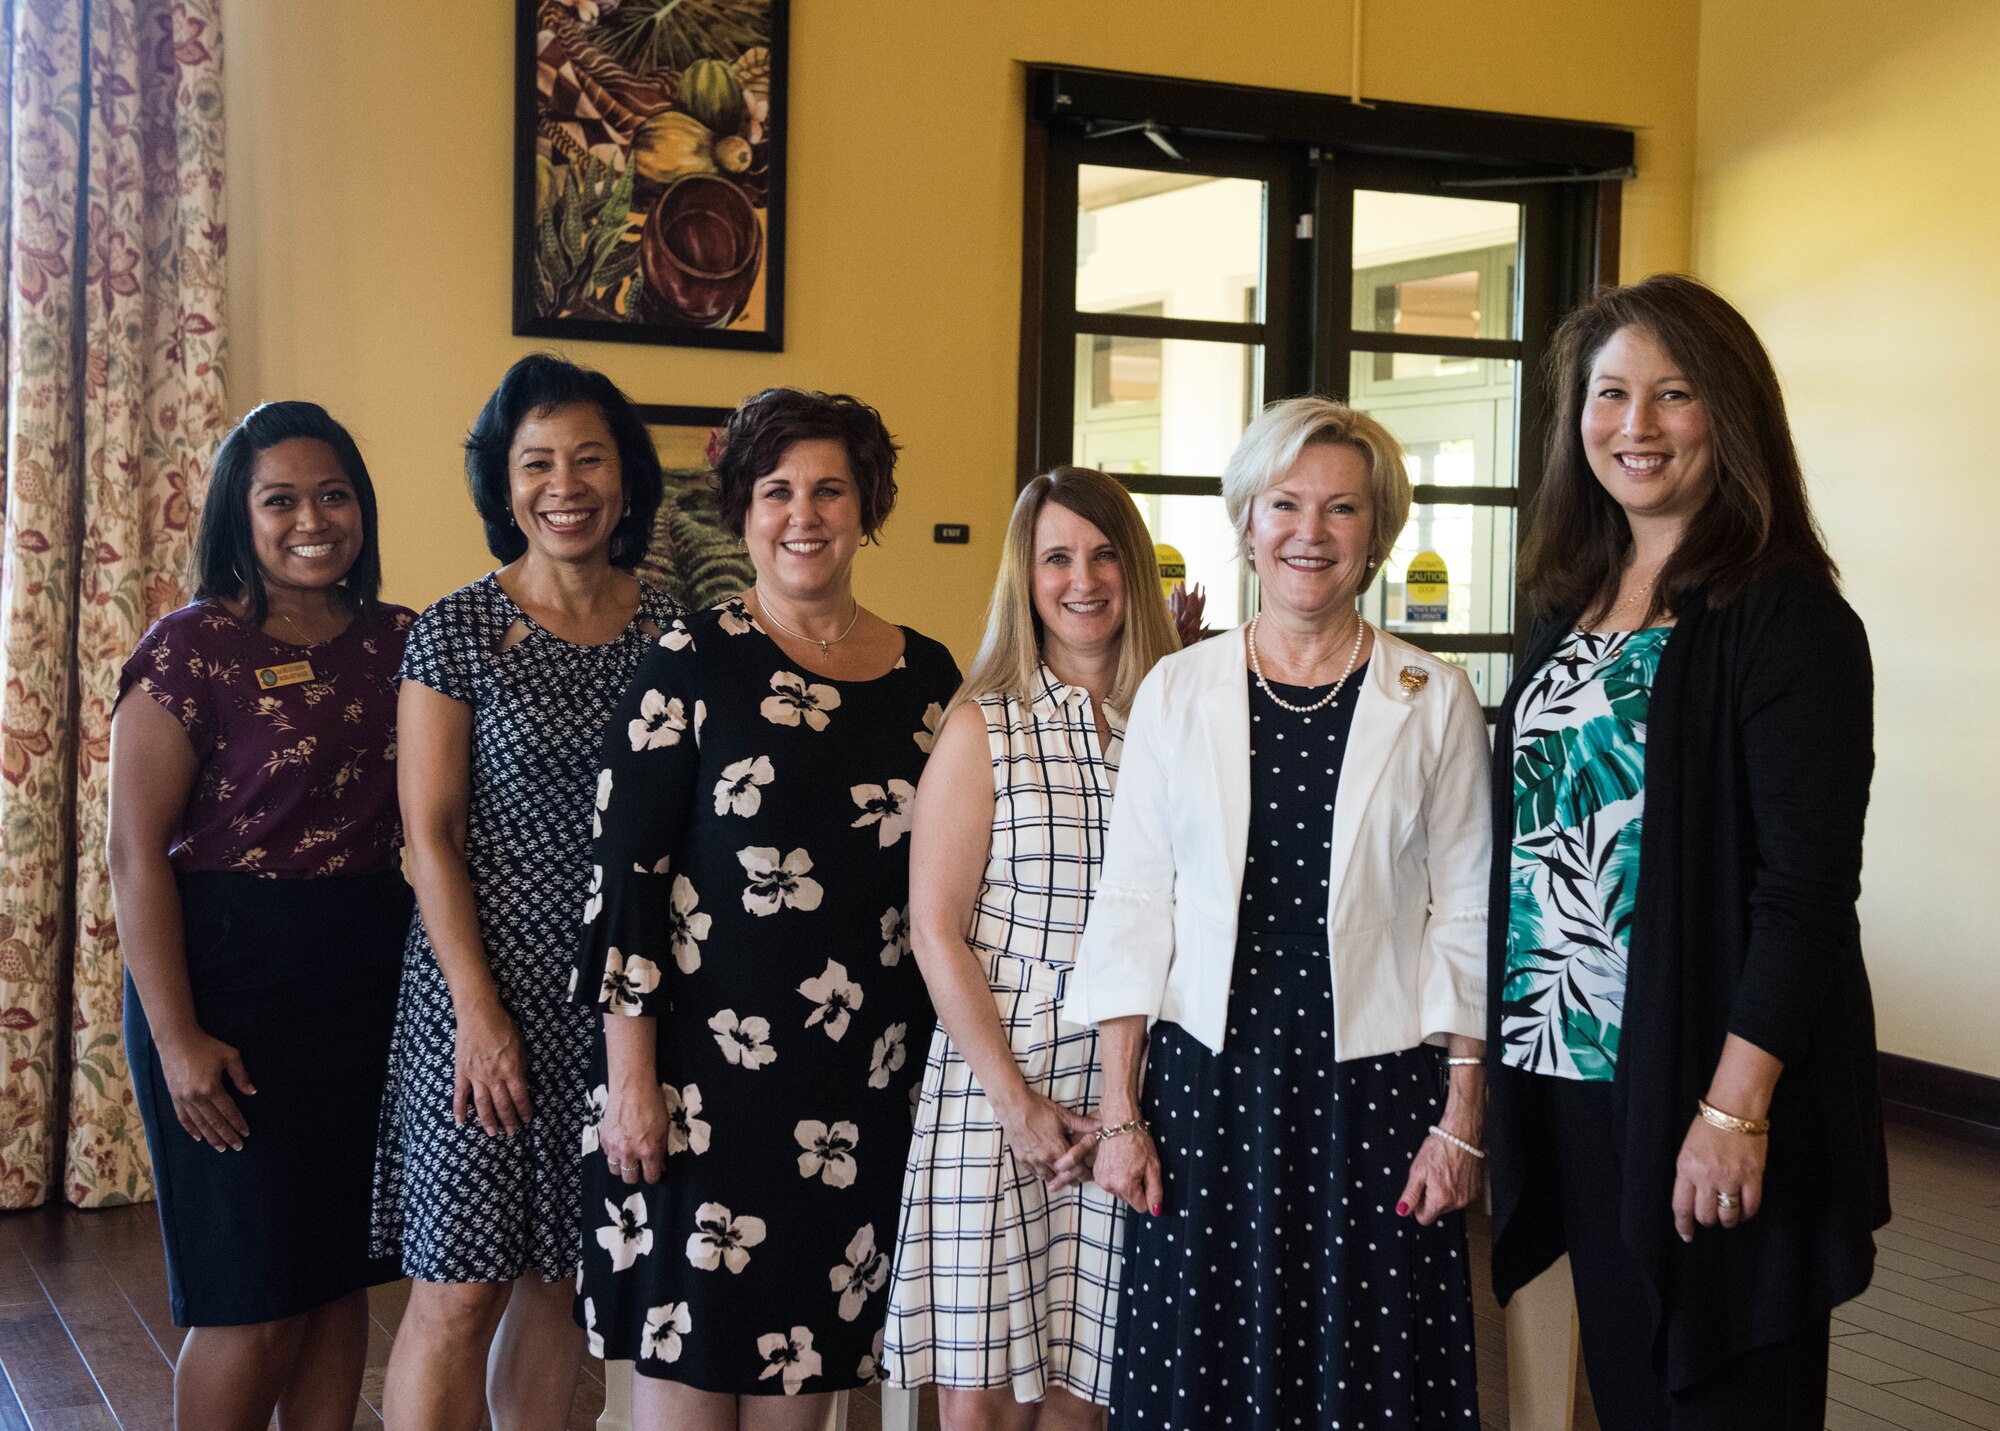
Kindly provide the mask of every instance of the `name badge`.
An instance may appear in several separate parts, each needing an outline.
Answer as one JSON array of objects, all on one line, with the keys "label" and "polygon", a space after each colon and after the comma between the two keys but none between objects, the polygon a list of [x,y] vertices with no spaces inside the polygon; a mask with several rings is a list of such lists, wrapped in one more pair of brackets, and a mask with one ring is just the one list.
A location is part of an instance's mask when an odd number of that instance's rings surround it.
[{"label": "name badge", "polygon": [[254,673],[258,688],[266,690],[308,682],[315,679],[312,667],[308,661],[297,661],[292,663],[256,669]]}]

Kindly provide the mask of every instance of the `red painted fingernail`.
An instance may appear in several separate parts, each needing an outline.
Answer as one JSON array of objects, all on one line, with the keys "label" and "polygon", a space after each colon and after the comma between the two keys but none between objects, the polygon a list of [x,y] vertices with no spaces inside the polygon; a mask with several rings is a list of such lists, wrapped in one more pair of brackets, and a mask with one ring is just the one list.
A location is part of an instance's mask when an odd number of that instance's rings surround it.
[{"label": "red painted fingernail", "polygon": [[1160,1203],[1154,1203],[1150,1210],[1152,1216],[1156,1217],[1162,1214],[1162,1206]]},{"label": "red painted fingernail", "polygon": [[1399,1201],[1396,1207],[1396,1211],[1399,1216],[1407,1216],[1409,1212],[1409,1204],[1405,1201]]}]

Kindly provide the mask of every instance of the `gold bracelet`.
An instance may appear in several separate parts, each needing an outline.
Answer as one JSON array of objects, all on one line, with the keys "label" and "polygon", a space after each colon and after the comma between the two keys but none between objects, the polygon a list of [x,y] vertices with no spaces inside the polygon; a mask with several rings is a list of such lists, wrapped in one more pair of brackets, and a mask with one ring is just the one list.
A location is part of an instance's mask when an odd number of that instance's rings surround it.
[{"label": "gold bracelet", "polygon": [[1698,1098],[1698,1113],[1703,1120],[1720,1129],[1749,1136],[1763,1136],[1768,1134],[1771,1126],[1769,1119],[1751,1120],[1738,1117],[1717,1109],[1702,1099]]},{"label": "gold bracelet", "polygon": [[1111,1127],[1094,1130],[1094,1136],[1099,1143],[1130,1132],[1147,1130],[1149,1126],[1143,1118],[1136,1118]]}]

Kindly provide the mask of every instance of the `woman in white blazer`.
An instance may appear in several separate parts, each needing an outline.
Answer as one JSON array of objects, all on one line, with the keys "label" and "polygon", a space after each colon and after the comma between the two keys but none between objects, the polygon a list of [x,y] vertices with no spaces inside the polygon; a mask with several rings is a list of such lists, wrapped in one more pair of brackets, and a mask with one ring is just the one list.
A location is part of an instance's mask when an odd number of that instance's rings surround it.
[{"label": "woman in white blazer", "polygon": [[1327,398],[1277,402],[1252,424],[1223,474],[1224,501],[1259,575],[1263,610],[1249,625],[1159,662],[1133,705],[1102,875],[1063,1008],[1064,1020],[1099,1028],[1105,1076],[1093,1176],[1142,1215],[1130,1219],[1111,1423],[1149,1428],[1341,1426],[1478,1427],[1463,1207],[1477,1187],[1483,1097],[1488,746],[1480,705],[1461,670],[1368,625],[1355,605],[1405,523],[1412,497],[1400,446],[1375,420]]}]

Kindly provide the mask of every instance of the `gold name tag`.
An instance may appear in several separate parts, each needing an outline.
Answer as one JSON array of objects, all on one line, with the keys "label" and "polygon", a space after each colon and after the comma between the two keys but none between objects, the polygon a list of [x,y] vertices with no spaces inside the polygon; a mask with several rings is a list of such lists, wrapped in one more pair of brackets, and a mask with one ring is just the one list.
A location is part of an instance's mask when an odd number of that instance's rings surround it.
[{"label": "gold name tag", "polygon": [[291,663],[256,669],[254,675],[259,688],[267,690],[311,681],[315,678],[311,664],[305,660]]}]

